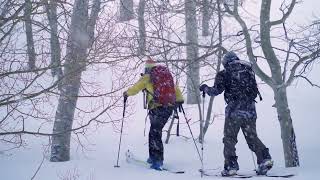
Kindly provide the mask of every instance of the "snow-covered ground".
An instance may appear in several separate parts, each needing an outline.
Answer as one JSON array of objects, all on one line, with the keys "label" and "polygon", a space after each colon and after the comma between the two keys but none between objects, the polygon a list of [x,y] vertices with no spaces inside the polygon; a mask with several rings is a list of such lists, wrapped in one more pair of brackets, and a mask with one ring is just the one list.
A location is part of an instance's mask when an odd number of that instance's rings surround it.
[{"label": "snow-covered ground", "polygon": [[[67,162],[53,163],[49,162],[46,151],[48,139],[44,139],[40,142],[40,138],[29,137],[27,143],[30,145],[26,148],[6,152],[0,155],[1,180],[24,180],[31,179],[41,163],[43,157],[45,158],[35,178],[39,180],[55,180],[59,179],[72,180],[77,179],[81,180],[132,179],[164,179],[168,180],[183,179],[187,180],[196,179],[201,179],[198,169],[202,168],[192,140],[184,137],[191,137],[182,114],[180,114],[181,122],[180,128],[182,137],[171,136],[169,144],[165,145],[165,163],[176,168],[185,170],[186,174],[173,174],[166,172],[159,172],[152,170],[134,166],[130,164],[126,163],[124,153],[128,148],[136,155],[142,159],[146,159],[148,155],[147,136],[144,136],[144,121],[146,112],[143,108],[141,101],[141,94],[137,96],[129,99],[136,104],[131,108],[135,111],[133,115],[127,118],[124,124],[123,138],[119,164],[121,168],[113,168],[116,163],[119,138],[119,133],[115,132],[111,124],[103,125],[96,130],[92,130],[88,135],[88,140],[83,142],[86,149],[84,149],[76,143],[73,144],[71,161]],[[298,86],[289,88],[289,100],[296,133],[301,166],[296,170],[298,175],[290,179],[316,179],[320,168],[319,161],[320,144],[317,139],[320,135],[319,131],[320,122],[317,116],[320,102],[319,89],[311,88],[305,82],[301,81]],[[280,129],[275,110],[272,106],[273,102],[272,94],[270,90],[264,86],[260,86],[264,100],[257,104],[258,114],[257,127],[259,136],[262,140],[269,148],[275,162],[274,168],[283,167],[284,165],[282,146],[280,135]],[[204,147],[204,167],[208,169],[223,167],[223,159],[222,152],[223,146],[222,142],[223,130],[223,117],[218,117],[209,128]],[[239,141],[237,146],[237,150],[241,170],[249,171],[254,169],[252,155],[248,148],[243,137],[242,133],[239,133]],[[223,96],[219,96],[214,105],[214,113],[219,114],[223,114],[224,110]],[[193,122],[198,120],[198,113],[196,108],[192,106],[186,106],[187,115]],[[194,124],[192,127],[194,135],[198,135],[198,124]],[[219,179],[219,177],[204,177],[204,179]],[[146,133],[148,133],[149,122],[147,125],[147,129]],[[264,179],[262,176],[257,179]],[[0,146],[0,150],[5,148]],[[315,69],[319,69],[318,65]]]},{"label": "snow-covered ground", "polygon": [[[52,163],[48,159],[48,139],[43,139],[31,136],[27,138],[27,147],[5,152],[1,151],[6,148],[4,144],[0,144],[0,174],[0,180],[30,180],[37,173],[34,179],[39,180],[125,180],[131,179],[148,180],[164,179],[169,180],[182,179],[186,180],[201,179],[198,170],[201,166],[196,150],[182,114],[181,113],[180,137],[172,136],[169,143],[165,147],[165,164],[185,170],[186,174],[173,174],[166,172],[158,172],[153,170],[137,167],[126,163],[124,153],[128,148],[142,159],[147,159],[148,154],[147,137],[149,123],[147,123],[146,137],[144,134],[144,122],[146,114],[141,102],[142,98],[141,94],[129,99],[136,104],[131,106],[134,112],[132,116],[125,119],[119,164],[121,168],[115,168],[119,139],[119,135],[111,124],[102,125],[97,129],[93,126],[91,131],[87,132],[87,140],[82,141],[83,147],[73,141],[71,159],[67,162]],[[320,93],[319,88],[311,88],[306,82],[301,80],[298,84],[289,88],[289,102],[296,135],[301,167],[294,171],[298,174],[290,179],[302,180],[317,179],[320,168],[319,157],[320,148],[319,137],[320,123],[319,119]],[[258,135],[269,149],[275,163],[274,169],[283,167],[284,163],[279,123],[277,119],[276,111],[273,107],[273,96],[271,90],[264,86],[259,86],[264,100],[257,104],[258,115],[257,126]],[[223,166],[222,142],[224,117],[218,117],[209,128],[204,146],[204,165],[206,169],[218,168]],[[254,165],[251,153],[241,133],[239,133],[239,141],[237,147],[240,169],[247,171],[254,170]],[[297,8],[292,19],[302,22],[306,20],[310,21],[312,14],[318,7],[314,1],[306,0],[303,5],[304,8]],[[216,100],[214,106],[214,114],[224,114],[224,106],[223,97],[219,96]],[[190,106],[185,106],[187,115],[193,122],[198,120],[198,112],[196,107]],[[319,78],[320,67],[317,63],[311,76],[315,83],[320,84]],[[192,129],[194,134],[198,136],[198,124],[193,124]],[[217,177],[203,177],[203,179],[224,179]],[[272,179],[274,178],[255,177],[254,179]],[[302,15],[309,16],[303,19]],[[119,112],[119,117],[123,116]]]}]

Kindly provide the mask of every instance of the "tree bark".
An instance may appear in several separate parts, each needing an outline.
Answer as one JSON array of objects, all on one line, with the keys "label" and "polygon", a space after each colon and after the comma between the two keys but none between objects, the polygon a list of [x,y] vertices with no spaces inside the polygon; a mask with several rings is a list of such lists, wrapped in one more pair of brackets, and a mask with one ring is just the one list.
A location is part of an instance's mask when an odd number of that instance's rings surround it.
[{"label": "tree bark", "polygon": [[35,69],[36,55],[34,45],[33,35],[32,28],[32,21],[31,17],[32,11],[32,4],[31,0],[25,0],[25,8],[24,12],[25,24],[26,32],[27,46],[28,62],[28,66],[31,70]]},{"label": "tree bark", "polygon": [[50,0],[50,2],[46,1],[46,7],[47,15],[49,23],[50,29],[50,43],[51,57],[51,61],[50,65],[53,67],[51,71],[52,76],[57,76],[59,80],[61,78],[63,74],[61,64],[61,49],[59,41],[58,30],[58,26],[57,7],[57,2],[54,0]]},{"label": "tree bark", "polygon": [[122,21],[128,21],[134,18],[133,4],[133,0],[120,0],[120,15],[119,20]]},{"label": "tree bark", "polygon": [[144,16],[145,10],[145,0],[140,0],[139,2],[138,15],[139,33],[138,43],[139,47],[138,52],[139,55],[145,55],[146,47],[146,32]]},{"label": "tree bark", "polygon": [[[64,77],[60,96],[53,129],[53,134],[59,134],[52,137],[51,156],[50,161],[57,162],[62,161],[66,161],[70,160],[70,144],[71,132],[74,116],[76,106],[81,83],[81,72],[85,69],[87,58],[87,50],[89,46],[90,40],[90,35],[95,32],[89,32],[87,30],[94,31],[94,28],[88,28],[90,23],[88,17],[88,0],[76,0],[74,6],[71,22],[70,33],[67,44],[67,52],[64,73],[65,77]],[[92,11],[91,16],[97,18],[93,13],[96,13]],[[98,1],[93,1],[96,3],[100,3],[100,0]]]},{"label": "tree bark", "polygon": [[278,119],[280,123],[281,131],[281,136],[283,145],[285,161],[285,166],[288,167],[294,167],[299,166],[299,159],[296,142],[294,129],[293,127],[292,120],[288,103],[287,96],[286,88],[282,88],[278,89],[273,89],[274,91],[275,106],[277,110],[278,115]]},{"label": "tree bark", "polygon": [[291,117],[287,99],[286,86],[281,86],[285,83],[282,78],[281,67],[280,62],[275,53],[271,41],[271,29],[270,16],[271,0],[263,0],[261,4],[260,23],[261,42],[261,46],[263,53],[266,58],[270,68],[272,77],[274,83],[272,86],[274,90],[274,94],[278,116],[278,119],[280,123],[281,129],[281,134],[284,151],[285,163],[286,167],[292,167],[299,166],[299,160],[296,143],[294,130]]},{"label": "tree bark", "polygon": [[199,73],[199,68],[200,70],[198,55],[199,57],[198,46],[198,38],[196,12],[196,4],[194,0],[185,0],[185,12],[186,30],[186,34],[187,50],[186,48],[187,54],[187,59],[189,63],[187,69],[187,104],[195,104],[199,103],[200,96],[199,87],[200,80]]},{"label": "tree bark", "polygon": [[101,9],[101,0],[93,0],[93,3],[89,19],[88,24],[88,28],[87,28],[89,39],[89,43],[88,48],[89,48],[93,45],[94,41],[94,36],[95,28],[98,17],[98,15]]},{"label": "tree bark", "polygon": [[209,34],[209,23],[210,19],[209,8],[209,4],[208,0],[203,0],[202,3],[202,36],[208,36]]}]

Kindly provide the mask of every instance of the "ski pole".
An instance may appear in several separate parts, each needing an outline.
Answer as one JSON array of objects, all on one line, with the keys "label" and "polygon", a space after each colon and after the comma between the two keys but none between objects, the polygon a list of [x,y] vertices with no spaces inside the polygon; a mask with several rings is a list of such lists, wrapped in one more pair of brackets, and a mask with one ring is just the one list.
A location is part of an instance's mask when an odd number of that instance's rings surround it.
[{"label": "ski pole", "polygon": [[124,119],[125,115],[126,104],[127,98],[128,97],[124,96],[124,101],[123,116],[121,125],[120,136],[119,145],[118,149],[117,160],[117,164],[113,166],[116,168],[117,168],[121,167],[119,165],[119,157],[121,145],[122,138],[123,126]]},{"label": "ski pole", "polygon": [[251,150],[252,159],[254,166],[255,171],[257,168],[255,162],[255,160],[253,152]]},{"label": "ski pole", "polygon": [[146,95],[147,97],[146,90],[147,89],[144,89],[142,90],[143,94],[143,105],[144,109],[147,109],[147,100]]},{"label": "ski pole", "polygon": [[147,118],[149,114],[149,111],[147,111],[147,114],[145,118],[144,131],[144,138],[145,136],[146,128]]},{"label": "ski pole", "polygon": [[202,157],[201,157],[199,149],[197,145],[192,131],[188,120],[185,113],[183,106],[181,104],[181,109],[184,115],[184,117],[188,126],[188,128],[190,132],[192,138],[198,154],[200,160],[202,163]]},{"label": "ski pole", "polygon": [[176,135],[179,136],[179,117],[178,112],[176,107],[175,106],[173,117],[175,120],[176,118],[178,122],[177,123]]},{"label": "ski pole", "polygon": [[203,164],[204,156],[204,130],[203,126],[204,122],[205,108],[205,91],[203,91],[202,95],[203,99],[202,106],[203,107],[202,112],[203,110],[202,115],[201,131],[202,132],[201,135],[201,147],[202,159],[201,164],[202,162],[201,167],[202,171],[201,172],[201,177],[203,177],[204,163]]}]

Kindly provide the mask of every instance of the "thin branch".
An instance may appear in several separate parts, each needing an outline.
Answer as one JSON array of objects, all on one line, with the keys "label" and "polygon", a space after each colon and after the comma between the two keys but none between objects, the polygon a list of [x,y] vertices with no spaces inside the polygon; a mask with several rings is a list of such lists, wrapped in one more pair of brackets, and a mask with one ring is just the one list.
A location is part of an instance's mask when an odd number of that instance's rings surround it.
[{"label": "thin branch", "polygon": [[247,54],[251,63],[253,64],[253,67],[257,75],[270,86],[273,86],[273,80],[265,73],[263,71],[258,65],[255,59],[255,56],[253,52],[252,42],[250,34],[247,26],[245,22],[240,16],[238,12],[238,2],[239,1],[235,0],[234,7],[233,11],[232,12],[226,3],[224,3],[224,6],[227,12],[231,15],[233,15],[242,28],[242,31],[244,35],[246,42],[246,46]]},{"label": "thin branch", "polygon": [[300,77],[306,80],[311,86],[315,87],[320,88],[320,85],[319,85],[312,83],[312,81],[308,78],[304,76],[300,75],[296,75],[295,77]]},{"label": "thin branch", "polygon": [[288,86],[292,83],[296,76],[295,74],[298,68],[301,64],[307,60],[316,60],[314,59],[319,58],[320,54],[320,48],[317,49],[317,50],[310,54],[299,59],[300,60],[296,62],[292,68],[291,71],[290,75],[287,81],[284,85],[284,86]]},{"label": "thin branch", "polygon": [[292,12],[296,3],[296,0],[292,0],[292,1],[289,7],[287,12],[283,14],[282,18],[278,20],[274,21],[271,21],[270,24],[272,26],[278,25],[284,23],[290,15]]}]

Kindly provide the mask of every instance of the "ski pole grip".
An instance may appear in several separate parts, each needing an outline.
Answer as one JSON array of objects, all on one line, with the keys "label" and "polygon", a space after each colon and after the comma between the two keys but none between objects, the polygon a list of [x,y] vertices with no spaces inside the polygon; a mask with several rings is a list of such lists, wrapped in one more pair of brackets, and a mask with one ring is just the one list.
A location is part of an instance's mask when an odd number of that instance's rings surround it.
[{"label": "ski pole grip", "polygon": [[205,91],[202,91],[202,96],[204,99],[205,95]]},{"label": "ski pole grip", "polygon": [[126,106],[127,96],[124,96],[124,102],[123,113],[123,117],[125,117],[125,112]]}]

